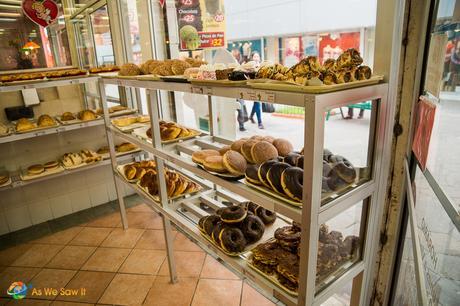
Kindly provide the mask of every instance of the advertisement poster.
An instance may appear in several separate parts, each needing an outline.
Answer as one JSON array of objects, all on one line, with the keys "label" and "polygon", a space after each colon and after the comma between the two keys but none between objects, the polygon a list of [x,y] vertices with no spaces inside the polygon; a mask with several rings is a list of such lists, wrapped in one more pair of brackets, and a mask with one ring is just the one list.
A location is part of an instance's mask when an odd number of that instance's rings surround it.
[{"label": "advertisement poster", "polygon": [[417,109],[418,112],[417,117],[417,121],[412,148],[412,149],[420,165],[420,168],[424,171],[426,167],[430,141],[433,128],[436,110],[436,105],[427,98],[422,96],[418,104]]},{"label": "advertisement poster", "polygon": [[176,6],[178,22],[180,43],[180,51],[215,48],[227,47],[225,14],[223,0],[176,0]]}]

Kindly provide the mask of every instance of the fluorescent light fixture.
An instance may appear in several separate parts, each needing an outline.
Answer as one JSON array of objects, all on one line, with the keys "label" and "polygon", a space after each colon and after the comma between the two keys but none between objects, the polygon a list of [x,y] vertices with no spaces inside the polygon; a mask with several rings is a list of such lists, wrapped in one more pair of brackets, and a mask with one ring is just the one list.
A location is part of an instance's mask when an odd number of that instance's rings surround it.
[{"label": "fluorescent light fixture", "polygon": [[22,15],[19,13],[14,13],[0,12],[0,17],[19,17]]},{"label": "fluorescent light fixture", "polygon": [[0,18],[0,22],[14,22],[18,20],[14,18]]},{"label": "fluorescent light fixture", "polygon": [[0,9],[11,10],[22,10],[21,6],[19,5],[20,6],[5,4],[0,4]]}]

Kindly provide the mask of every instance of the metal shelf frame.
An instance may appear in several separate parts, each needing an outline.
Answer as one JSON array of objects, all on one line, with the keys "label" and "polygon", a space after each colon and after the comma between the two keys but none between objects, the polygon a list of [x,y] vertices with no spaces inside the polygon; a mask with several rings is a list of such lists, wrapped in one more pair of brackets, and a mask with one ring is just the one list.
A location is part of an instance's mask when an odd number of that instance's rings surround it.
[{"label": "metal shelf frame", "polygon": [[[389,109],[387,98],[388,84],[380,84],[322,94],[310,94],[269,90],[261,90],[244,87],[197,86],[193,84],[109,78],[101,77],[99,86],[103,103],[107,134],[109,138],[116,135],[137,145],[142,149],[154,155],[159,167],[163,167],[164,162],[170,163],[213,184],[215,190],[222,188],[301,223],[301,243],[299,289],[299,297],[295,298],[273,286],[267,279],[247,269],[244,262],[237,258],[230,258],[211,245],[200,234],[195,225],[178,213],[166,197],[164,177],[159,175],[161,202],[146,201],[167,220],[171,221],[193,241],[200,245],[206,251],[262,289],[264,294],[275,298],[289,305],[319,305],[324,302],[348,283],[352,282],[352,300],[363,306],[365,296],[364,291],[370,288],[372,281],[372,267],[378,244],[378,239],[386,182],[380,173],[387,165],[383,165],[385,148],[389,145],[387,134],[392,132],[387,126]],[[210,145],[217,139],[222,141],[216,134],[217,120],[213,96],[253,100],[256,96],[259,101],[305,107],[304,141],[304,184],[302,208],[295,207],[259,192],[239,182],[231,182],[212,175],[196,166],[179,153],[185,148],[179,143],[162,146],[160,136],[158,120],[162,119],[158,98],[159,90],[184,92],[207,95],[210,120],[210,135],[191,140]],[[348,192],[321,206],[322,162],[324,139],[325,112],[330,109],[370,100],[373,101],[368,148],[368,167],[372,169],[369,180]],[[316,266],[320,225],[361,201],[368,203],[361,225],[364,234],[361,238],[361,259],[319,292],[315,292]],[[152,129],[152,144],[129,134],[124,134],[112,126],[108,117],[107,104],[103,91],[106,84],[146,89]],[[170,228],[165,228],[165,234],[172,281],[176,281],[171,247],[172,243],[168,238]],[[113,166],[116,167],[115,151],[109,141]],[[115,180],[120,184],[130,184],[119,178]],[[141,191],[135,191],[144,197]]]},{"label": "metal shelf frame", "polygon": [[75,85],[89,83],[97,81],[99,78],[99,76],[93,75],[88,75],[86,76],[66,77],[62,78],[52,79],[46,79],[26,81],[12,82],[11,84],[7,83],[3,84],[0,88],[0,92],[11,92],[18,91],[26,89],[39,89],[43,88],[56,87],[70,85]]}]

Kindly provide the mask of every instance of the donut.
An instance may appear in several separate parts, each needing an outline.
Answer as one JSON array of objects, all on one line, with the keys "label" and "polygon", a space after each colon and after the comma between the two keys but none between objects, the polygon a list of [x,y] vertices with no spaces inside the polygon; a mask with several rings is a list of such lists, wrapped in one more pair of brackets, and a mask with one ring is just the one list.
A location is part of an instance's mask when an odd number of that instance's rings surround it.
[{"label": "donut", "polygon": [[209,215],[203,222],[203,226],[204,230],[209,237],[212,237],[212,232],[214,229],[216,225],[220,220],[220,217],[216,215]]},{"label": "donut", "polygon": [[245,175],[245,179],[249,182],[256,185],[262,185],[262,184],[259,179],[258,174],[258,172],[259,166],[254,164],[249,164],[246,169]]},{"label": "donut", "polygon": [[[278,156],[278,152],[276,148],[270,143],[265,141],[259,141],[252,146],[251,151],[251,155],[253,160],[256,164],[260,164],[268,160],[276,158]],[[243,148],[244,150],[244,145]]]},{"label": "donut", "polygon": [[292,152],[293,150],[293,145],[287,140],[282,138],[278,138],[273,141],[273,144],[277,150],[279,155],[284,157],[288,155],[288,153]]},{"label": "donut", "polygon": [[252,148],[255,144],[259,142],[258,140],[251,139],[244,142],[241,148],[241,153],[248,162],[254,164],[255,162],[252,155]]},{"label": "donut", "polygon": [[198,226],[200,230],[204,232],[204,223],[206,219],[209,215],[207,215],[202,217],[201,217],[198,222]]},{"label": "donut", "polygon": [[241,229],[248,243],[256,242],[257,241],[261,238],[264,233],[265,229],[265,226],[262,220],[257,216],[252,215],[248,215],[244,220],[242,224]]},{"label": "donut", "polygon": [[224,155],[227,151],[231,150],[231,146],[227,145],[224,146],[218,150],[221,155]]},{"label": "donut", "polygon": [[246,142],[247,138],[242,138],[236,141],[231,144],[231,150],[237,151],[237,152],[241,153],[241,149],[243,144]]},{"label": "donut", "polygon": [[289,197],[297,201],[302,201],[303,187],[303,176],[304,172],[301,168],[295,167],[290,167],[283,171],[281,178],[281,184],[284,191]]},{"label": "donut", "polygon": [[235,205],[233,205],[222,210],[220,217],[221,220],[226,223],[238,223],[244,220],[247,214],[246,209],[245,211],[242,207]]},{"label": "donut", "polygon": [[297,227],[291,226],[286,226],[276,229],[274,236],[275,238],[278,242],[281,247],[289,251],[293,251],[295,253],[300,243],[301,233],[298,229]]},{"label": "donut", "polygon": [[222,156],[216,156],[212,155],[214,156],[209,156],[204,159],[203,165],[205,169],[209,171],[221,173],[225,173],[227,171],[224,165],[223,164],[223,160]]},{"label": "donut", "polygon": [[255,212],[256,216],[260,218],[265,225],[269,225],[275,222],[277,216],[276,213],[266,209],[260,206],[258,206],[255,210]]},{"label": "donut", "polygon": [[323,177],[328,177],[330,175],[332,168],[330,164],[324,160],[323,161]]},{"label": "donut", "polygon": [[247,163],[245,158],[239,153],[235,151],[231,150],[226,152],[223,156],[223,163],[228,172],[229,172],[234,175],[241,176],[239,175],[244,175],[245,172],[247,167]]},{"label": "donut", "polygon": [[332,152],[331,151],[327,149],[323,149],[323,159],[324,161],[329,162],[331,156],[333,156]]},{"label": "donut", "polygon": [[192,161],[199,164],[203,164],[206,157],[211,156],[220,156],[220,153],[216,150],[208,149],[204,149],[206,150],[201,150],[193,152],[192,157]]},{"label": "donut", "polygon": [[220,244],[219,235],[225,224],[221,221],[219,221],[215,226],[212,231],[211,237],[215,243],[216,242],[219,246]]},{"label": "donut", "polygon": [[326,178],[327,186],[331,189],[329,190],[335,191],[347,184],[346,182],[339,177],[336,171],[331,171],[329,177]]},{"label": "donut", "polygon": [[304,168],[304,156],[302,155],[300,156],[299,156],[298,160],[297,158],[296,166],[302,169]]},{"label": "donut", "polygon": [[259,166],[258,174],[259,180],[264,185],[270,188],[271,187],[267,179],[267,174],[269,170],[274,164],[278,163],[278,160],[270,160],[265,162]]},{"label": "donut", "polygon": [[296,152],[291,152],[286,156],[284,157],[283,161],[291,165],[292,166],[297,166],[297,161],[300,156],[301,158],[301,154],[300,154]]},{"label": "donut", "polygon": [[339,177],[347,183],[351,184],[355,180],[357,175],[356,171],[354,167],[349,160],[339,155],[334,155],[330,157],[330,161],[332,164],[332,168],[334,172],[336,172]]},{"label": "donut", "polygon": [[244,251],[245,245],[246,247],[247,242],[242,231],[238,228],[232,227],[226,227],[221,230],[219,235],[219,239],[221,244],[222,249],[228,252],[235,253]]},{"label": "donut", "polygon": [[281,183],[281,176],[283,171],[288,168],[291,167],[289,164],[282,162],[278,162],[273,165],[272,165],[267,173],[267,179],[272,189],[277,192],[281,194],[284,194],[283,189]]}]

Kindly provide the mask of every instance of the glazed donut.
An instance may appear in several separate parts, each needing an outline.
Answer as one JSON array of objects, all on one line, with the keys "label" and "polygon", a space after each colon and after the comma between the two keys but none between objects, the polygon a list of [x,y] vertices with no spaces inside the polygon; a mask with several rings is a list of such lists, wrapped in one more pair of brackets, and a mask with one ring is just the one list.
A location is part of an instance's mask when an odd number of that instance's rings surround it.
[{"label": "glazed donut", "polygon": [[226,227],[221,230],[219,235],[219,239],[222,247],[225,251],[235,253],[244,251],[245,245],[246,247],[247,242],[242,231],[238,228],[232,227]]},{"label": "glazed donut", "polygon": [[213,231],[217,223],[220,222],[220,217],[216,215],[210,215],[204,220],[203,224],[204,230],[209,237],[211,237]]},{"label": "glazed donut", "polygon": [[225,207],[224,207],[217,209],[215,212],[215,214],[220,216],[224,210],[225,209],[227,208]]},{"label": "glazed donut", "polygon": [[297,164],[297,159],[302,155],[296,152],[290,152],[284,159],[283,161],[291,165],[292,166],[296,166]]},{"label": "glazed donut", "polygon": [[330,175],[332,168],[330,164],[324,160],[323,161],[323,177],[328,177]]},{"label": "glazed donut", "polygon": [[275,232],[274,236],[277,240],[280,246],[285,249],[292,252],[296,253],[298,247],[300,243],[301,233],[296,227],[292,226],[287,226],[279,228],[275,231]]},{"label": "glazed donut", "polygon": [[349,160],[348,160],[342,156],[338,155],[334,155],[330,157],[330,161],[332,164],[333,171],[343,180],[347,183],[352,183],[355,179],[357,175],[356,171],[354,167]]},{"label": "glazed donut", "polygon": [[255,215],[259,217],[265,225],[269,225],[275,222],[277,216],[276,213],[266,209],[260,206],[259,206],[254,210]]},{"label": "glazed donut", "polygon": [[258,174],[258,172],[259,166],[254,164],[249,164],[246,169],[245,175],[245,179],[249,182],[256,185],[260,185],[262,184],[259,179]]},{"label": "glazed donut", "polygon": [[324,161],[329,162],[331,156],[333,156],[332,152],[331,151],[327,149],[323,149],[323,159]]},{"label": "glazed donut", "polygon": [[215,243],[216,242],[219,246],[220,244],[219,235],[225,224],[221,221],[219,221],[215,226],[212,231],[211,237]]},{"label": "glazed donut", "polygon": [[332,191],[336,191],[337,190],[341,187],[347,184],[347,183],[338,176],[337,172],[333,170],[327,178],[327,185]]},{"label": "glazed donut", "polygon": [[281,178],[281,184],[284,191],[289,197],[297,201],[302,201],[303,187],[303,176],[304,172],[301,168],[295,167],[290,167],[283,171]]},{"label": "glazed donut", "polygon": [[281,183],[281,175],[284,170],[290,167],[292,167],[288,164],[283,162],[278,162],[271,166],[267,174],[267,179],[272,189],[277,192],[281,194],[284,194],[283,189]]},{"label": "glazed donut", "polygon": [[322,192],[327,193],[327,192],[331,192],[332,190],[329,186],[329,182],[330,178],[328,177],[323,176],[322,179]]},{"label": "glazed donut", "polygon": [[202,217],[201,217],[198,222],[198,226],[200,230],[204,232],[204,223],[206,219],[209,215],[207,215]]},{"label": "glazed donut", "polygon": [[302,169],[304,168],[304,156],[302,155],[297,159],[296,166]]},{"label": "glazed donut", "polygon": [[270,160],[265,162],[259,166],[258,174],[259,180],[264,185],[270,188],[270,185],[267,179],[267,174],[269,170],[274,164],[278,163],[278,160]]},{"label": "glazed donut", "polygon": [[223,222],[228,223],[236,223],[240,222],[244,220],[247,214],[246,209],[245,211],[242,207],[236,205],[224,208],[220,216],[220,218]]},{"label": "glazed donut", "polygon": [[241,229],[248,243],[250,243],[258,241],[262,236],[264,234],[265,226],[263,222],[259,217],[252,215],[248,215],[244,220],[242,224],[242,228]]}]

